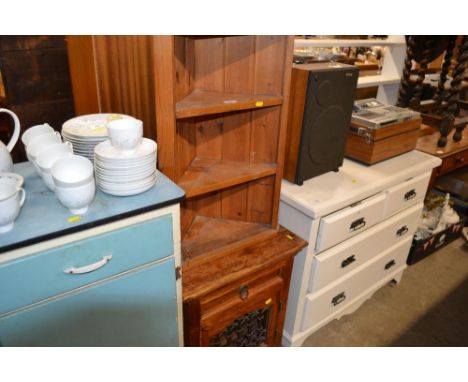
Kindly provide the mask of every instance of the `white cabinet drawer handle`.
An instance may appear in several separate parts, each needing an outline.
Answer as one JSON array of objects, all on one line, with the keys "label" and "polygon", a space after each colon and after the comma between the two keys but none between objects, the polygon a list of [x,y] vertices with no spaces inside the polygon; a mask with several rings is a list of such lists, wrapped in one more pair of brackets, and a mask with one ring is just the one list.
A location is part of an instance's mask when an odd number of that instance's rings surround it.
[{"label": "white cabinet drawer handle", "polygon": [[69,274],[79,274],[88,273],[96,270],[102,267],[108,263],[112,258],[112,255],[106,255],[108,256],[103,256],[103,258],[97,262],[92,264],[77,268],[73,267],[68,268],[64,270],[64,273]]}]

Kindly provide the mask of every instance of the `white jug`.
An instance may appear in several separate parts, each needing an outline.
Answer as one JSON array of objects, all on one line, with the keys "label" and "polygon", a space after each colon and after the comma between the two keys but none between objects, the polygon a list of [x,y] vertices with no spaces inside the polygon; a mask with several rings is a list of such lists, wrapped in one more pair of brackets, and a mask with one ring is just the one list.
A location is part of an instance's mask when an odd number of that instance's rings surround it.
[{"label": "white jug", "polygon": [[12,172],[13,168],[13,163],[12,158],[10,153],[18,140],[20,132],[20,123],[18,118],[15,113],[7,109],[0,108],[0,112],[4,112],[10,115],[14,122],[14,129],[13,134],[9,142],[6,146],[3,142],[0,141],[0,172]]}]

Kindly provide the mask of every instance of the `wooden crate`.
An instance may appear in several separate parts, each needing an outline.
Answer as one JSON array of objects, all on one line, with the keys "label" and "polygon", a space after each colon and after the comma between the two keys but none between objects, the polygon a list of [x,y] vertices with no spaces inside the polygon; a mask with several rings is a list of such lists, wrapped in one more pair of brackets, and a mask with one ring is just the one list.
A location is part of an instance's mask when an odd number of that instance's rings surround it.
[{"label": "wooden crate", "polygon": [[416,145],[421,124],[421,119],[414,119],[416,120],[407,121],[387,126],[377,129],[372,129],[352,121],[348,135],[345,152],[345,156],[363,163],[369,165],[377,163],[386,159],[391,158],[414,149]]}]

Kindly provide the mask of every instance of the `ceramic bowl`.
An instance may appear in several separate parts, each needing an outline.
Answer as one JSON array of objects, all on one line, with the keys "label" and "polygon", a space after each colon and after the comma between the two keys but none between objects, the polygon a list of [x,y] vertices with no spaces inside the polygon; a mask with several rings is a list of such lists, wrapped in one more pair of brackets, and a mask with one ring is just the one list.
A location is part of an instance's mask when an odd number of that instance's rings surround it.
[{"label": "ceramic bowl", "polygon": [[23,133],[21,139],[24,145],[27,147],[32,140],[37,137],[41,135],[54,132],[54,129],[48,124],[47,123],[40,125],[36,125],[29,128]]},{"label": "ceramic bowl", "polygon": [[107,131],[109,139],[112,145],[124,153],[132,153],[139,144],[141,143],[143,135],[143,121],[133,118],[127,118],[125,119],[119,119],[108,122],[107,127]]},{"label": "ceramic bowl", "polygon": [[94,198],[96,189],[95,186],[94,178],[89,182],[83,185],[68,187],[61,187],[55,184],[55,194],[61,203],[73,214],[82,214],[86,213],[88,209]]},{"label": "ceramic bowl", "polygon": [[0,233],[5,233],[9,231],[13,228],[14,222],[19,215],[21,207],[23,206],[25,199],[25,192],[23,188],[10,184],[4,183],[0,183]]},{"label": "ceramic bowl", "polygon": [[56,160],[51,169],[51,173],[55,186],[63,188],[72,187],[76,187],[87,184],[92,180],[94,182],[93,164],[90,160],[82,156],[76,155],[70,155]]}]

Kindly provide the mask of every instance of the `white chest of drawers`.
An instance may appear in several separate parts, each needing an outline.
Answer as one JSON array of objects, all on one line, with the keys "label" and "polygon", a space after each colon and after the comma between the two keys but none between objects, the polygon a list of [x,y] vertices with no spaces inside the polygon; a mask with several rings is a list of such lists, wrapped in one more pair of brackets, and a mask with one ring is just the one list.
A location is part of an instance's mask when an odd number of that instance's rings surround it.
[{"label": "white chest of drawers", "polygon": [[417,227],[432,169],[440,165],[440,159],[418,151],[413,151],[371,166],[366,166],[346,159],[339,172],[331,172],[309,180],[300,187],[283,179],[279,217],[280,224],[308,241],[309,245],[296,256],[293,269],[283,336],[283,345],[300,346],[309,335],[334,319],[353,312],[376,291],[390,281],[399,282],[406,267],[406,260],[414,233]]}]

